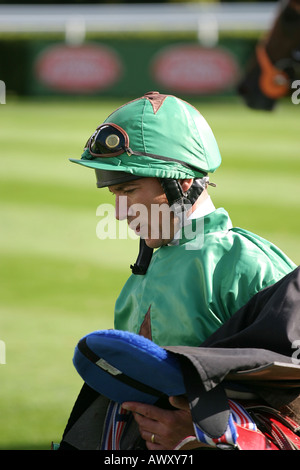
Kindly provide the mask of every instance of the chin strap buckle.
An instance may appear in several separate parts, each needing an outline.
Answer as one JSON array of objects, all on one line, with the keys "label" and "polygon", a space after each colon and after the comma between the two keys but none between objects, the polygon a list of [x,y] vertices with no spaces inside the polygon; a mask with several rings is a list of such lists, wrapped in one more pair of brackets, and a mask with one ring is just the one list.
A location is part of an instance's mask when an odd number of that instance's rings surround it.
[{"label": "chin strap buckle", "polygon": [[136,261],[134,265],[130,265],[133,274],[138,275],[145,275],[146,273],[152,257],[153,252],[152,248],[148,247],[143,239],[140,239],[140,244],[139,253]]}]

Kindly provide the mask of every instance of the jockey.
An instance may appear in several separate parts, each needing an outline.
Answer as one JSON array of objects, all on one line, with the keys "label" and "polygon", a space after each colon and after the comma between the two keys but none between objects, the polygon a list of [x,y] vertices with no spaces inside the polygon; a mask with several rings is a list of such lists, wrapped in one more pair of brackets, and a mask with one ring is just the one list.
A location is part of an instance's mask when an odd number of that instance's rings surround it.
[{"label": "jockey", "polygon": [[[132,267],[132,273],[121,292],[115,306],[115,328],[143,335],[161,346],[198,346],[230,318],[241,307],[260,290],[277,282],[297,266],[274,245],[249,231],[233,227],[228,214],[223,208],[216,209],[208,193],[209,177],[221,164],[221,156],[213,133],[203,116],[192,106],[176,97],[155,92],[150,92],[116,109],[96,130],[89,139],[80,160],[71,159],[71,161],[95,170],[98,188],[108,187],[116,198],[116,216],[118,220],[126,219],[129,225],[140,237],[140,251],[136,262]],[[179,426],[172,425],[172,429],[162,431],[155,406],[149,405],[140,409],[138,403],[131,410],[140,414],[135,414],[141,435],[145,441],[148,449],[173,449],[180,438],[184,438],[190,425],[189,413],[182,408],[178,412],[163,410],[176,418]],[[155,444],[153,440],[154,431],[151,427],[151,418],[155,416]],[[183,434],[178,436],[178,427]],[[144,413],[147,418],[140,417]]]},{"label": "jockey", "polygon": [[[211,130],[204,118],[194,107],[176,97],[150,92],[139,99],[132,101],[113,112],[96,131],[89,140],[80,160],[71,160],[95,170],[98,188],[108,187],[116,196],[116,216],[120,219],[127,219],[129,224],[142,237],[141,252],[133,271],[116,304],[115,317],[115,328],[139,333],[145,319],[149,317],[152,340],[161,345],[198,345],[203,341],[258,291],[275,282],[296,266],[276,247],[259,237],[247,231],[233,227],[225,209],[216,209],[207,193],[209,182],[208,173],[214,172],[220,165],[221,159],[217,143]],[[159,223],[154,215],[153,205],[157,203],[163,212],[167,203],[172,208],[173,216],[161,218],[163,227],[154,230]],[[143,217],[135,215],[130,208],[140,204],[148,209]],[[172,328],[168,328],[170,311],[172,314]],[[121,209],[120,195],[127,201]],[[152,248],[161,247],[152,254]],[[150,266],[147,271],[147,265],[151,259]]]}]

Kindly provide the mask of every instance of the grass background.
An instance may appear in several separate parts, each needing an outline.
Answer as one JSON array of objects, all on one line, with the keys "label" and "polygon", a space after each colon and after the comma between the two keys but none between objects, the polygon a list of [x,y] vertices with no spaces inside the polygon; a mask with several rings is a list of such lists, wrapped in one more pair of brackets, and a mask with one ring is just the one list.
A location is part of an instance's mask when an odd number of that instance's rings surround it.
[{"label": "grass background", "polygon": [[[51,440],[58,443],[82,382],[72,365],[73,350],[80,337],[93,330],[112,327],[114,302],[123,284],[130,273],[129,266],[135,259],[137,252],[137,242],[132,240],[99,240],[96,236],[96,208],[100,203],[113,201],[107,190],[97,190],[93,171],[69,163],[68,157],[79,157],[83,144],[94,129],[121,102],[116,100],[54,100],[36,101],[7,99],[7,104],[0,107],[1,170],[0,175],[0,339],[6,344],[6,364],[0,366],[0,449],[50,449]],[[249,229],[277,244],[299,265],[300,261],[299,233],[300,196],[299,174],[300,162],[299,108],[288,100],[281,102],[273,113],[250,110],[236,98],[220,100],[191,101],[204,115],[212,127],[218,141],[223,159],[222,166],[211,179],[218,185],[210,191],[215,205],[224,207],[229,211],[234,225]]]}]

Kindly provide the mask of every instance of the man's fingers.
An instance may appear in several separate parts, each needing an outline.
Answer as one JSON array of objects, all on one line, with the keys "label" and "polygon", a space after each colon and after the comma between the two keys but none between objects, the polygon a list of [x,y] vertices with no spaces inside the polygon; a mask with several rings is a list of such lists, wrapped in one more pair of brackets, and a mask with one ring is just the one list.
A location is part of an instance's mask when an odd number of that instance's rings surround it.
[{"label": "man's fingers", "polygon": [[134,418],[138,425],[140,429],[140,430],[144,430],[152,434],[153,433],[158,433],[160,430],[160,426],[161,426],[158,420],[153,419],[146,417],[143,415],[139,413],[133,412]]},{"label": "man's fingers", "polygon": [[188,401],[185,396],[182,395],[180,396],[169,397],[169,401],[172,406],[178,409],[185,410],[189,411],[189,405]]},{"label": "man's fingers", "polygon": [[187,400],[183,397],[171,397],[170,402],[176,409],[162,409],[156,406],[137,402],[124,402],[122,405],[123,408],[132,412],[138,425],[141,436],[146,441],[146,445],[149,450],[162,449],[173,449],[181,440],[187,436],[193,435],[194,431],[192,420]]},{"label": "man's fingers", "polygon": [[[149,418],[153,420],[163,421],[164,414],[164,410],[154,405],[151,405],[138,402],[124,402],[121,406],[125,409],[141,415],[145,417]],[[188,401],[185,396],[182,395],[180,396],[169,397],[169,401],[171,405],[175,408],[182,410],[189,411],[189,405]]]},{"label": "man's fingers", "polygon": [[164,410],[153,405],[146,404],[137,402],[123,402],[122,407],[126,410],[136,413],[152,420],[154,420],[161,421]]}]

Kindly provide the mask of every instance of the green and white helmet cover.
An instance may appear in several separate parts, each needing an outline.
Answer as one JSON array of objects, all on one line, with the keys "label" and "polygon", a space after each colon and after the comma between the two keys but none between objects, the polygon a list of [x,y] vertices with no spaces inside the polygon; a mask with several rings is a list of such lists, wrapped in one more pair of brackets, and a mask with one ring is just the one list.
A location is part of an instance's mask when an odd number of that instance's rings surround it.
[{"label": "green and white helmet cover", "polygon": [[[218,146],[212,131],[207,122],[197,109],[190,104],[172,95],[164,95],[157,92],[148,92],[144,96],[126,103],[107,117],[103,124],[108,123],[116,124],[126,131],[129,137],[129,146],[133,152],[144,153],[153,155],[131,155],[126,152],[117,156],[108,157],[94,156],[86,148],[80,160],[70,159],[71,161],[96,170],[98,177],[98,187],[103,187],[139,177],[150,177],[180,179],[201,178],[207,174],[215,171],[221,163],[221,158]],[[160,160],[159,156],[165,158]]]}]

